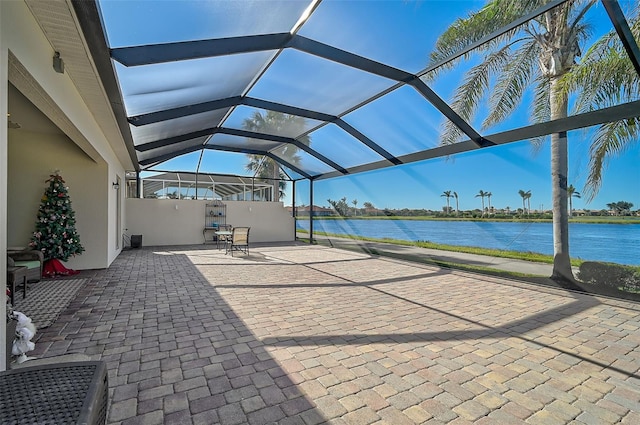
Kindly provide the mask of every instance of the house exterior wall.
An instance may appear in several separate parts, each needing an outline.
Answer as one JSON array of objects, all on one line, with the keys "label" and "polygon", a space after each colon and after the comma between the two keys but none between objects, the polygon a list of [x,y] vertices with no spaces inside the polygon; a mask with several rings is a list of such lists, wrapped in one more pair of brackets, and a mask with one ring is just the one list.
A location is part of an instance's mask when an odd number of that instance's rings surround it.
[{"label": "house exterior wall", "polygon": [[[205,206],[208,201],[184,200],[149,199],[128,198],[126,202],[126,234],[131,235],[142,235],[142,246],[183,245],[204,243],[203,233],[205,218]],[[294,220],[280,202],[223,201],[227,205],[226,214],[226,223],[236,227],[251,227],[250,236],[250,242],[264,242],[291,241],[295,240],[294,227]],[[212,240],[212,233],[208,232],[207,236],[208,242]]]},{"label": "house exterior wall", "polygon": [[69,189],[68,193],[75,215],[78,234],[86,251],[81,255],[70,259],[65,264],[71,268],[87,268],[94,264],[96,268],[106,267],[108,255],[108,234],[103,230],[108,227],[109,183],[107,177],[107,166],[105,162],[95,163],[64,135],[36,133],[18,129],[9,131],[9,153],[7,198],[8,202],[7,222],[11,224],[7,231],[7,246],[26,247],[35,228],[35,223],[42,196],[49,183],[45,182],[55,170],[59,170]]},{"label": "house exterior wall", "polygon": [[[0,280],[2,283],[2,288],[6,288],[6,261],[1,260],[6,256],[7,219],[6,221],[7,207],[7,166],[8,162],[7,145],[7,125],[0,125]],[[3,27],[4,29],[5,13],[0,2],[0,117],[7,117],[7,102],[8,54]],[[5,370],[7,356],[10,354],[6,352],[7,326],[0,326],[0,371]],[[3,299],[0,303],[0,317],[6,317],[6,303]]]},{"label": "house exterior wall", "polygon": [[[23,246],[27,242],[35,222],[34,206],[38,205],[45,187],[44,182],[52,171],[58,169],[70,188],[70,195],[76,215],[78,230],[86,252],[66,263],[68,267],[78,269],[106,268],[114,260],[120,251],[119,244],[121,232],[115,229],[117,221],[116,207],[118,194],[122,195],[123,191],[112,190],[111,185],[118,175],[124,181],[124,167],[117,158],[108,140],[87,107],[67,70],[61,75],[52,68],[53,48],[25,3],[21,1],[4,2],[0,3],[2,21],[0,27],[3,58],[2,102],[6,104],[7,80],[11,78],[11,63],[7,64],[7,54],[12,55],[28,74],[15,85],[30,101],[36,96],[45,96],[53,102],[57,114],[64,116],[82,137],[60,139],[43,137],[18,130],[10,132],[2,141],[9,144],[8,167],[10,171],[9,182],[15,189],[2,185],[3,195],[9,195],[12,201],[23,197],[30,196],[17,203],[20,207],[12,206],[8,218],[12,232],[6,236],[10,239],[10,245]],[[122,205],[121,214],[125,211]]]}]

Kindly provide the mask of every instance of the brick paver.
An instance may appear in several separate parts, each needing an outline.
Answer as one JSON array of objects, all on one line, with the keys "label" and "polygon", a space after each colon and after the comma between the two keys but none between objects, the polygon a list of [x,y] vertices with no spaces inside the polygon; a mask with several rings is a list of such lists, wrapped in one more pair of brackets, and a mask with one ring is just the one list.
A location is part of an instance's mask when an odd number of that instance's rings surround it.
[{"label": "brick paver", "polygon": [[319,246],[282,245],[254,247],[250,256],[228,256],[212,247],[150,247],[122,252],[109,269],[89,273],[91,279],[54,325],[39,331],[34,357],[80,352],[108,363],[110,386],[109,424],[200,424],[333,423],[337,424],[404,423],[587,423],[637,423],[640,401],[640,305],[610,300],[486,276],[448,270]]}]

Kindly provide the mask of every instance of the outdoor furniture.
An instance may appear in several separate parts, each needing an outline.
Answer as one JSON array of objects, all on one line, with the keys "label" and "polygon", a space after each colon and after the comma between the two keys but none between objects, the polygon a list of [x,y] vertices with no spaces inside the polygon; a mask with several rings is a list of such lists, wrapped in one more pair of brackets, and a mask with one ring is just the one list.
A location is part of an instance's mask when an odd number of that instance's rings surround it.
[{"label": "outdoor furniture", "polygon": [[23,266],[7,266],[7,286],[11,291],[11,305],[14,306],[16,288],[18,283],[22,285],[23,289],[23,299],[26,298],[27,286],[27,280],[29,271],[27,267]]},{"label": "outdoor furniture", "polygon": [[232,231],[231,239],[228,245],[226,253],[231,252],[233,257],[233,251],[235,250],[243,252],[248,255],[249,253],[249,235],[250,227],[235,227]]},{"label": "outdoor furniture", "polygon": [[219,230],[215,231],[217,249],[218,248],[219,250],[221,241],[224,245],[225,250],[226,250],[231,239],[232,233],[232,225],[219,225],[218,229]]},{"label": "outdoor furniture", "polygon": [[2,423],[13,424],[106,424],[108,397],[108,380],[106,363],[102,361],[82,361],[78,362],[55,363],[33,366],[27,366],[0,373],[0,410]]},{"label": "outdoor furniture", "polygon": [[22,266],[27,267],[28,271],[27,278],[27,282],[37,282],[41,280],[43,270],[44,256],[42,252],[37,250],[31,250],[27,249],[25,250],[7,251],[7,266]]}]

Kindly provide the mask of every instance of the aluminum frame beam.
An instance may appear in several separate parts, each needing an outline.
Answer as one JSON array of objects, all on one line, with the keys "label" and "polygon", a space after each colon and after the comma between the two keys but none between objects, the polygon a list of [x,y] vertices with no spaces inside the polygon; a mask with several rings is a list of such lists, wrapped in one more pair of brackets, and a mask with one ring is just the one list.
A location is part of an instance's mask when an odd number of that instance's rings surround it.
[{"label": "aluminum frame beam", "polygon": [[[129,118],[130,123],[137,126],[160,122],[165,120],[178,118],[195,113],[205,112],[216,109],[242,105],[298,116],[335,124],[365,145],[383,157],[395,164],[400,164],[395,156],[356,130],[339,117],[315,111],[274,102],[248,97],[235,96],[230,98],[162,111],[136,116]],[[135,146],[137,151],[143,151],[207,135],[212,135],[220,131],[218,127],[209,128],[186,134],[143,144]],[[262,138],[266,140],[279,141],[276,135],[271,138]],[[321,154],[314,150],[316,158],[320,159]],[[344,168],[331,166],[338,169]]]},{"label": "aluminum frame beam", "polygon": [[[502,145],[560,132],[565,132],[632,118],[640,117],[640,100],[620,105],[567,117],[547,122],[535,124],[486,136],[493,145]],[[427,150],[405,155],[398,157],[405,163],[410,163],[462,153],[483,148],[477,146],[473,140],[467,140],[458,143],[441,146]],[[384,168],[390,166],[384,161],[377,162],[348,168],[349,173],[354,174]],[[321,180],[340,176],[335,173],[327,173],[315,177],[314,180]]]},{"label": "aluminum frame beam", "polygon": [[115,48],[110,49],[111,57],[127,67],[196,59],[243,53],[282,49],[293,36],[289,33],[272,33],[274,34],[244,36],[236,37],[167,43],[138,46]]},{"label": "aluminum frame beam", "polygon": [[[247,149],[232,147],[222,145],[208,144],[204,146],[204,149],[213,150],[241,153],[248,154],[262,155],[268,157],[272,159],[278,163],[287,167],[306,178],[311,179],[312,177],[311,175],[292,164],[276,156],[270,152],[266,152],[257,150]],[[340,175],[342,174],[338,172]]]},{"label": "aluminum frame beam", "polygon": [[296,139],[281,136],[277,136],[261,133],[244,130],[233,129],[229,128],[220,128],[218,133],[264,140],[279,142],[285,144],[291,144],[304,151],[319,160],[340,172],[343,174],[349,174],[346,169],[325,156]]},{"label": "aluminum frame beam", "polygon": [[631,31],[627,21],[617,0],[602,0],[603,5],[620,39],[623,44],[634,67],[640,77],[640,49]]},{"label": "aluminum frame beam", "polygon": [[[325,44],[320,42],[297,35],[290,35],[286,43],[274,48],[291,48],[353,68],[399,82],[411,85],[416,90],[465,134],[481,146],[485,142],[477,131],[447,104],[416,75]],[[253,40],[255,36],[224,39],[160,44],[146,46],[112,49],[112,57],[124,65],[129,66],[198,58],[203,56],[207,42],[211,42],[212,46],[211,57],[232,53],[243,53],[247,51],[247,41],[243,38],[249,38]],[[180,109],[185,113],[190,114],[206,110],[205,103]],[[131,54],[126,63],[122,61],[125,50]],[[215,44],[219,41],[225,41],[225,48],[221,49]],[[143,117],[133,117],[130,121],[133,125],[138,121]],[[324,115],[324,119],[313,117],[324,121],[329,121],[330,116]],[[238,51],[229,51],[237,44]],[[389,159],[394,156],[387,153],[384,157]],[[151,62],[149,57],[155,57],[157,62]],[[370,147],[368,143],[374,142],[361,140]],[[134,58],[138,58],[138,62],[134,62]],[[312,114],[308,109],[305,113]],[[147,48],[153,52],[146,52]]]}]

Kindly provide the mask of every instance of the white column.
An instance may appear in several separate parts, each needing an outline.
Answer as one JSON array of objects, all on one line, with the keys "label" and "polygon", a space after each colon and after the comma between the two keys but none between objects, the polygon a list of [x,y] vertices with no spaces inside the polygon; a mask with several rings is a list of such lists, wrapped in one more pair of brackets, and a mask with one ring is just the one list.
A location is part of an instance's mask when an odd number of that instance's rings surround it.
[{"label": "white column", "polygon": [[6,285],[6,270],[7,212],[7,194],[8,146],[8,138],[7,125],[5,125],[8,109],[8,52],[3,31],[7,27],[4,22],[4,15],[3,10],[7,2],[0,1],[0,85],[0,117],[2,117],[2,125],[0,125],[0,261],[0,278],[3,297],[0,298],[0,315],[3,325],[0,326],[0,371],[5,370],[7,356],[11,353],[6,353],[6,326],[4,325],[6,314],[6,304],[4,296]]}]

